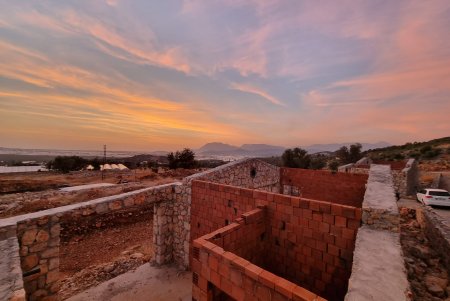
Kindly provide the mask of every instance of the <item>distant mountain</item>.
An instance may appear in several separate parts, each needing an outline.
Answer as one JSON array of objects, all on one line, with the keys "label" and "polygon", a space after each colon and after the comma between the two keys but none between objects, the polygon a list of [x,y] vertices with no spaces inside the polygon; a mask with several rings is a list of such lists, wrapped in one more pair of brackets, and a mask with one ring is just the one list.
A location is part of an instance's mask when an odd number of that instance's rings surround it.
[{"label": "distant mountain", "polygon": [[208,154],[218,154],[234,152],[239,150],[239,147],[219,142],[211,142],[213,143],[208,143],[203,146],[196,151],[197,153]]},{"label": "distant mountain", "polygon": [[195,151],[198,155],[206,156],[210,156],[214,155],[219,156],[240,156],[253,157],[274,156],[278,156],[282,154],[285,149],[285,147],[263,144],[245,144],[240,147],[223,143],[217,142],[208,143],[203,146]]}]

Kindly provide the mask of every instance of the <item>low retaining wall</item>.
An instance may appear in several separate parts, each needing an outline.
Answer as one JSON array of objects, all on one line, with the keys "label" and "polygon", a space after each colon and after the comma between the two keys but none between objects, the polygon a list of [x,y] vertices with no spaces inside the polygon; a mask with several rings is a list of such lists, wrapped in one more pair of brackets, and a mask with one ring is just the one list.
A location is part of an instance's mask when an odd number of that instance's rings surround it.
[{"label": "low retaining wall", "polygon": [[345,297],[346,301],[370,301],[374,300],[395,301],[409,300],[407,294],[409,287],[400,243],[399,228],[400,219],[396,201],[390,165],[378,165],[372,164],[370,169],[367,187],[362,206],[362,214],[363,226],[359,229],[356,240],[353,265],[347,293]]},{"label": "low retaining wall", "polygon": [[417,219],[434,250],[438,252],[444,263],[449,274],[450,272],[450,225],[443,219],[434,212],[433,213],[433,209],[427,207],[423,209],[417,209],[416,212]]}]

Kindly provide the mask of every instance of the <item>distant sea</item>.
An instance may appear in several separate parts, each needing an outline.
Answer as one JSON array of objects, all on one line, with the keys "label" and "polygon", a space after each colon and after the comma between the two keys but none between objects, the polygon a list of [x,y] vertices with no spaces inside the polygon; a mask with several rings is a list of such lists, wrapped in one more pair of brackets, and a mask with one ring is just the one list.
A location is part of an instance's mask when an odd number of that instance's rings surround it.
[{"label": "distant sea", "polygon": [[[0,147],[0,154],[23,155],[46,156],[71,156],[94,157],[103,157],[103,150],[66,150],[44,149],[30,149],[10,148],[6,148]],[[140,154],[144,152],[122,151],[107,151],[107,157],[128,157]]]}]

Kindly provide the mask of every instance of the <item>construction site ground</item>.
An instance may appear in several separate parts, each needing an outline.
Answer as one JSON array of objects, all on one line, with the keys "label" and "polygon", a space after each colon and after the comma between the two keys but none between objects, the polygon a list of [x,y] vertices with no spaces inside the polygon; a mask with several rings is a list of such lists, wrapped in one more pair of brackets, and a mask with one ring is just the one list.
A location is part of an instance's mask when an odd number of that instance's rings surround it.
[{"label": "construction site ground", "polygon": [[[179,181],[183,178],[199,171],[194,169],[190,170],[181,169],[164,171],[160,173],[155,173],[148,169],[143,170],[135,170],[123,172],[119,171],[111,171],[105,172],[103,181],[101,171],[86,171],[74,172],[67,174],[48,172],[39,172],[2,174],[0,178],[0,218],[4,218],[29,213],[86,201],[102,197],[114,195],[147,187],[154,186]],[[113,186],[73,191],[60,191],[58,188],[90,184],[105,183],[118,184]]]}]

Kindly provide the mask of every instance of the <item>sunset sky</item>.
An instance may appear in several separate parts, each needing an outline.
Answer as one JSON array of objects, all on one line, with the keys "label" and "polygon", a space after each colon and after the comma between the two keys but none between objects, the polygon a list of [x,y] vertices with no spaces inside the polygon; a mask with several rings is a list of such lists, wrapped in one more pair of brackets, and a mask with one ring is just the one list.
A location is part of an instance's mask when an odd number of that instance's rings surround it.
[{"label": "sunset sky", "polygon": [[450,136],[450,1],[397,0],[377,1],[293,1],[236,0],[222,1],[92,0],[50,1],[0,0],[0,147],[79,149],[99,149],[106,143],[111,150],[173,150],[185,147],[197,148],[208,142],[219,141],[232,144],[261,143],[289,146],[319,143],[388,141],[394,144]]}]

